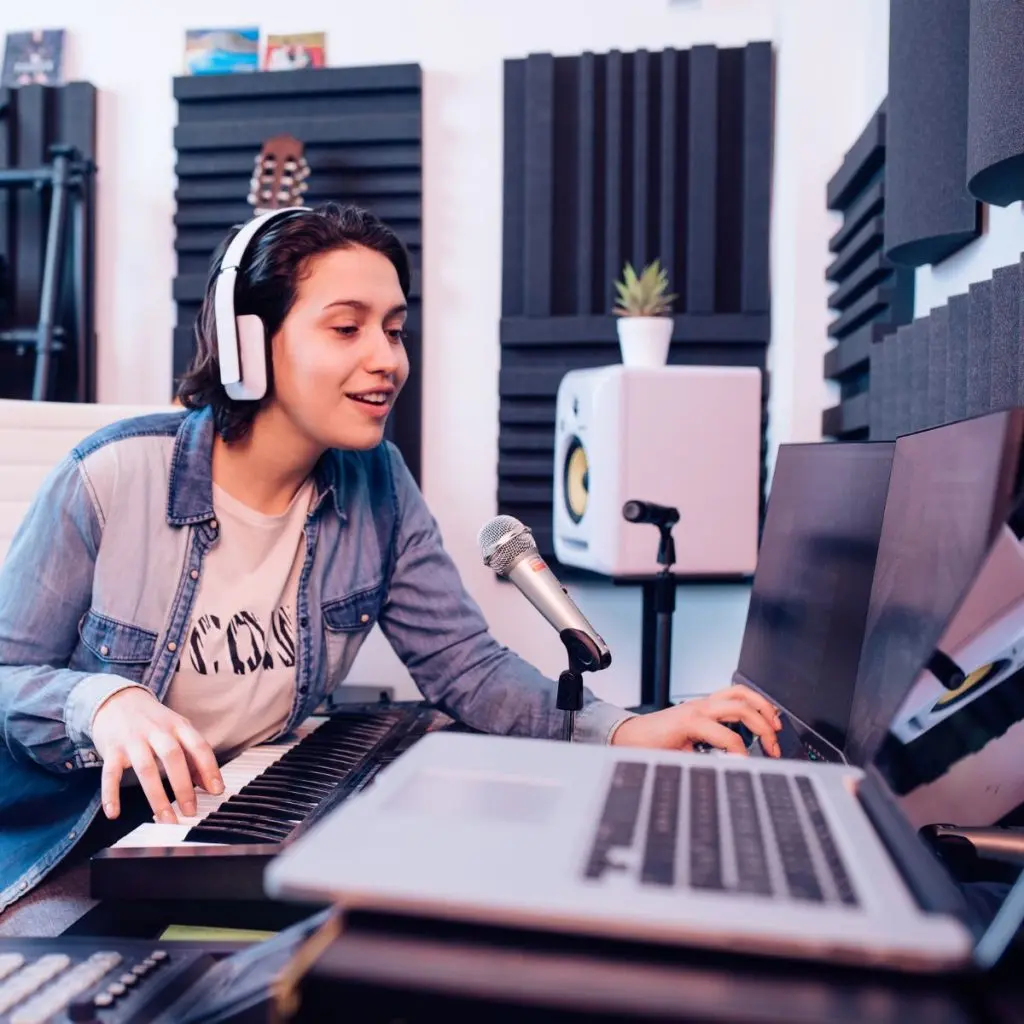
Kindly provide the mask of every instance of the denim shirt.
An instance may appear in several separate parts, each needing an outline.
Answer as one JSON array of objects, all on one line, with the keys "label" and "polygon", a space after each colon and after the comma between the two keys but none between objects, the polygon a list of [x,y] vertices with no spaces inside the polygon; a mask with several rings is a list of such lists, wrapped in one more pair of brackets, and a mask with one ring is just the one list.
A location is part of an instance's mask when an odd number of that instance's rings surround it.
[{"label": "denim shirt", "polygon": [[[207,410],[153,415],[118,422],[86,438],[50,473],[14,537],[0,579],[0,911],[29,890],[69,852],[100,810],[100,757],[90,739],[92,717],[102,700],[127,685],[141,685],[162,700],[168,690],[189,622],[206,555],[219,538],[212,497],[211,461],[214,432],[212,415]],[[396,447],[386,442],[367,452],[327,451],[313,474],[317,491],[305,524],[305,555],[298,584],[296,685],[285,733],[316,710],[346,676],[367,633],[378,623],[427,701],[474,728],[493,733],[557,737],[564,719],[555,704],[556,685],[491,637],[480,610],[468,595],[442,543],[438,528]],[[577,715],[576,740],[604,743],[628,713],[585,692],[585,708]]]}]

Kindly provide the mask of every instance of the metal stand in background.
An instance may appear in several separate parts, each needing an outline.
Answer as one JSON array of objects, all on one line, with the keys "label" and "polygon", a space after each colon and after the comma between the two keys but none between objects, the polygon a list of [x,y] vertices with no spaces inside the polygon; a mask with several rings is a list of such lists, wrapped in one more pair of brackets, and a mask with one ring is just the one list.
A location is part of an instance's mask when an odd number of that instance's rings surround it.
[{"label": "metal stand in background", "polygon": [[[53,163],[44,168],[0,170],[0,188],[32,187],[41,190],[48,187],[51,193],[38,319],[35,327],[18,327],[0,331],[0,344],[12,344],[24,349],[34,347],[35,357],[32,399],[40,402],[50,397],[52,356],[72,349],[76,356],[76,401],[88,401],[88,349],[86,304],[89,300],[87,292],[86,241],[87,205],[91,196],[91,178],[95,168],[91,161],[81,159],[73,147],[56,145],[49,148]],[[62,272],[68,260],[67,242],[70,237],[72,327],[70,332],[57,323],[62,284]]]},{"label": "metal stand in background", "polygon": [[[672,648],[672,627],[676,604],[676,592],[677,582],[671,570],[677,556],[671,530],[679,520],[680,514],[676,508],[629,500],[623,507],[623,516],[629,522],[654,524],[659,530],[657,561],[661,568],[655,576],[643,583],[642,682],[641,705],[659,710],[670,706],[670,679]],[[648,679],[653,679],[653,688],[648,688]]]}]

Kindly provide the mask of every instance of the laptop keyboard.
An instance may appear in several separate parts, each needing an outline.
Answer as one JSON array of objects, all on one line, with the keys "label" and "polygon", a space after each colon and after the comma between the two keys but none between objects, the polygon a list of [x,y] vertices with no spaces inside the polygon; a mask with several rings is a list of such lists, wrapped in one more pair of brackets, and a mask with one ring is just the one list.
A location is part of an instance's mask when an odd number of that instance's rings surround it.
[{"label": "laptop keyboard", "polygon": [[623,761],[616,764],[584,872],[586,878],[601,879],[608,872],[634,872],[642,885],[665,887],[684,885],[696,890],[772,896],[785,895],[804,902],[858,905],[857,897],[812,782],[807,776],[725,769]]}]

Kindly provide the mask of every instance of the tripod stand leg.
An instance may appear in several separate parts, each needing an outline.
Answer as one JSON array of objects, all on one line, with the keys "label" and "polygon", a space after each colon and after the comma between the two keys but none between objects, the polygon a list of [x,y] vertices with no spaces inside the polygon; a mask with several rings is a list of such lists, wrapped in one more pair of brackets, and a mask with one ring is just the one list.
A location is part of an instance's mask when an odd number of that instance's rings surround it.
[{"label": "tripod stand leg", "polygon": [[66,154],[56,154],[53,162],[54,170],[49,223],[40,304],[40,312],[37,334],[35,371],[32,397],[34,401],[44,401],[48,398],[50,383],[50,369],[54,331],[62,268],[67,256],[64,250],[68,196],[69,163]]}]

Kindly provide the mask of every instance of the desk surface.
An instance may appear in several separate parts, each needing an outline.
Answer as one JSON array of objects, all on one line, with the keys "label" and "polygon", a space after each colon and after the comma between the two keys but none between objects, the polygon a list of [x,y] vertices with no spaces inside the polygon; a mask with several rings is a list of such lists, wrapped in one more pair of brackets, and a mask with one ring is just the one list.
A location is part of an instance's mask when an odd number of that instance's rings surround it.
[{"label": "desk surface", "polygon": [[409,1022],[432,1019],[496,1021],[529,1013],[529,1020],[647,1019],[736,1023],[775,1021],[799,1024],[870,1022],[874,1024],[974,1024],[981,1021],[1003,1024],[1024,1021],[1024,958],[1019,953],[987,978],[916,977],[795,962],[609,943],[588,943],[561,937],[545,938],[514,931],[484,933],[481,929],[447,928],[372,916],[353,916],[344,926],[341,936],[323,951],[303,984],[302,997],[311,1021],[318,1006],[345,1005],[373,1006],[375,1018],[396,1014]]}]

